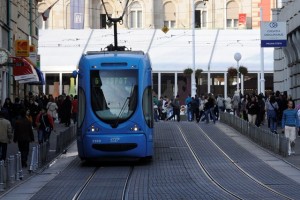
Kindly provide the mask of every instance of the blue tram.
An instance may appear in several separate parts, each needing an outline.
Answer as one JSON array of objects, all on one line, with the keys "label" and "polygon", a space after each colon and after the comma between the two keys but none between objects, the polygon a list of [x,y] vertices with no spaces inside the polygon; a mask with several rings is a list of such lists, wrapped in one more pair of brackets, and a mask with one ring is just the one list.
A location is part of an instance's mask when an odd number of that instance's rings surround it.
[{"label": "blue tram", "polygon": [[153,114],[152,91],[152,69],[148,55],[140,51],[101,51],[99,52],[88,52],[82,55],[79,63],[78,80],[78,96],[79,108],[77,130],[77,138],[78,154],[81,159],[85,160],[109,157],[110,158],[124,157],[143,158],[151,158],[153,154]]}]

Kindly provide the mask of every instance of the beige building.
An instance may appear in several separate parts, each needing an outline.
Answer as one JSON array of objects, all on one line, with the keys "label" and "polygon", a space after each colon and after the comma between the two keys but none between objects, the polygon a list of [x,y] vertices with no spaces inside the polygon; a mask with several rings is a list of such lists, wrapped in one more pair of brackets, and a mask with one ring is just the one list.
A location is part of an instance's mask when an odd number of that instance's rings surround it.
[{"label": "beige building", "polygon": [[275,48],[274,55],[274,90],[282,91],[286,91],[289,96],[290,94],[295,101],[297,106],[300,102],[300,41],[300,14],[299,16],[300,1],[293,1],[284,0],[282,3],[282,9],[273,9],[274,20],[281,22],[286,22],[287,26],[287,47]]},{"label": "beige building", "polygon": [[[15,42],[18,40],[23,40],[28,41],[28,44],[34,45],[36,48],[38,45],[38,22],[39,14],[36,8],[38,1],[34,0],[0,0],[0,48],[8,53],[10,57],[16,57],[16,51]],[[12,64],[7,64],[7,63],[0,66],[0,94],[1,104],[3,104],[5,98],[9,97],[13,99],[17,96],[23,97],[25,90],[32,90],[36,90],[35,86],[30,86],[26,89],[27,86],[24,84],[19,84],[19,82],[14,80]],[[11,59],[7,62],[11,63],[13,61]]]},{"label": "beige building", "polygon": [[[153,28],[158,29],[164,26],[176,29],[188,29],[192,27],[192,8],[191,3],[194,2],[195,10],[195,27],[202,29],[255,29],[259,28],[260,14],[260,7],[263,7],[263,15],[264,21],[271,21],[271,9],[277,7],[277,0],[193,0],[130,0],[125,12],[123,24],[120,27],[132,29],[142,29]],[[44,25],[45,29],[67,29],[71,28],[71,0],[43,0],[39,5],[39,12],[44,13],[50,6],[54,6],[50,9],[49,17]],[[100,0],[82,0],[84,9],[82,19],[84,23],[84,28],[99,29],[109,28],[106,23],[107,19],[104,8]],[[113,17],[119,17],[123,12],[125,6],[126,0],[117,1],[109,0],[103,0],[108,14]]]}]

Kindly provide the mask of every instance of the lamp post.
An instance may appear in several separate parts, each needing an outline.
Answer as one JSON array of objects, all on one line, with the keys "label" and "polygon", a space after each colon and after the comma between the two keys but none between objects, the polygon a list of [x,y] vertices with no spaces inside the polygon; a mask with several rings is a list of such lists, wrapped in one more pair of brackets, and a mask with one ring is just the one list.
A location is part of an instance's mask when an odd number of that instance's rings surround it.
[{"label": "lamp post", "polygon": [[191,2],[192,12],[191,18],[192,24],[191,23],[192,29],[192,66],[193,72],[191,76],[191,95],[194,96],[195,96],[196,92],[196,88],[195,75],[195,7],[194,0],[189,1]]},{"label": "lamp post", "polygon": [[239,70],[239,61],[240,61],[242,57],[240,53],[238,53],[238,52],[234,54],[234,59],[236,60],[237,64],[237,92],[239,92],[239,73],[240,75]]}]

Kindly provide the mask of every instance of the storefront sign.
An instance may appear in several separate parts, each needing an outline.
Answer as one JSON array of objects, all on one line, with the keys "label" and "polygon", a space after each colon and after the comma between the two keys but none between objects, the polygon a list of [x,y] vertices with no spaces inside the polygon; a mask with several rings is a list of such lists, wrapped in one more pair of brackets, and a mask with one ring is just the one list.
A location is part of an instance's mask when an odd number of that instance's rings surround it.
[{"label": "storefront sign", "polygon": [[30,48],[29,47],[29,41],[27,40],[16,40],[15,43],[15,51],[16,57],[29,57]]}]

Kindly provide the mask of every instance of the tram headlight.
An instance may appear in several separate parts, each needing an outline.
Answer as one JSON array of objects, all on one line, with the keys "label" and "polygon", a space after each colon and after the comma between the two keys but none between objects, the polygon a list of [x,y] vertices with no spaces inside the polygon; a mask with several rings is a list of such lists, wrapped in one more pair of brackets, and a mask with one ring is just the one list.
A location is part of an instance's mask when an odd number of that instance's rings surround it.
[{"label": "tram headlight", "polygon": [[140,129],[136,124],[129,130],[136,132],[136,131],[140,131]]},{"label": "tram headlight", "polygon": [[90,132],[98,132],[99,130],[99,128],[98,128],[93,125],[87,130]]}]

